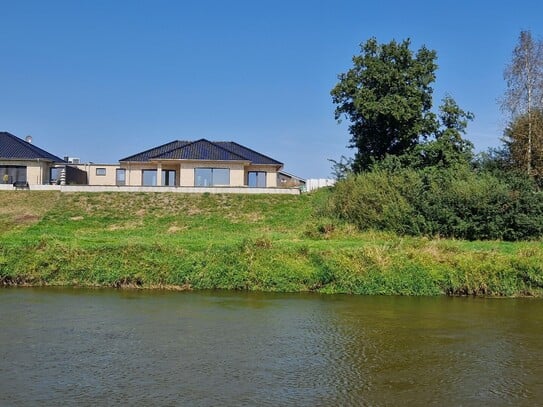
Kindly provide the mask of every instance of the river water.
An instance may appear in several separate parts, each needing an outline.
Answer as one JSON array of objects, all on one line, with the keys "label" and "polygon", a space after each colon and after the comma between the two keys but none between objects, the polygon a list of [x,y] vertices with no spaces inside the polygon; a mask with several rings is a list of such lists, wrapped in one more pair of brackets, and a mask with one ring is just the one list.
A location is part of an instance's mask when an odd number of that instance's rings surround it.
[{"label": "river water", "polygon": [[193,405],[197,406],[238,405],[309,406],[360,405],[535,405],[543,402],[543,300],[516,299],[375,297],[215,292],[175,292],[29,288],[25,289],[0,289],[0,406],[112,405]]}]

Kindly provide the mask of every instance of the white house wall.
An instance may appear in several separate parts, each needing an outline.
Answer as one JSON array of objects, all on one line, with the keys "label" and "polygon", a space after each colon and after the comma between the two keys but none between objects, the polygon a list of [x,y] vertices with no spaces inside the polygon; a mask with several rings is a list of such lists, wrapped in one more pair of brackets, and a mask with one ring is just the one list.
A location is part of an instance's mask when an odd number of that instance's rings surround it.
[{"label": "white house wall", "polygon": [[[120,165],[110,164],[96,164],[79,164],[78,165],[70,164],[70,166],[75,167],[87,173],[87,181],[89,185],[105,186],[109,186],[116,185],[116,169],[120,168]],[[106,173],[105,175],[97,175],[96,172],[99,167],[105,169]]]}]

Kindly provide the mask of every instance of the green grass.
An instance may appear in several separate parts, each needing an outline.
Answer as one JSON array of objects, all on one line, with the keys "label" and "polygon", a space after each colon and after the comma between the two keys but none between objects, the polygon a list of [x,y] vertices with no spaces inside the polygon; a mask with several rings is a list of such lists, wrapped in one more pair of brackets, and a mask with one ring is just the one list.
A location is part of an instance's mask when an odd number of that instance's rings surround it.
[{"label": "green grass", "polygon": [[0,196],[0,283],[11,285],[125,286],[206,289],[222,289],[398,295],[462,295],[539,296],[543,294],[543,248],[540,241],[529,242],[465,241],[404,237],[382,232],[358,232],[353,226],[318,216],[318,210],[325,192],[298,196],[274,195],[233,195],[146,193],[72,193],[21,191],[1,191]]}]

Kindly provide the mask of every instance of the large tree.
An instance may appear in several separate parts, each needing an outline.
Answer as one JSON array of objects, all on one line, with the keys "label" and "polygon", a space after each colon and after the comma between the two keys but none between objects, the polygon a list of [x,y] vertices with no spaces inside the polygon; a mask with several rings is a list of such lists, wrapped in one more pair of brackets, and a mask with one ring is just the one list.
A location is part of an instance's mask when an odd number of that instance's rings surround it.
[{"label": "large tree", "polygon": [[506,144],[511,150],[511,156],[514,165],[521,168],[530,175],[535,175],[543,169],[534,168],[543,152],[537,151],[543,144],[540,139],[543,135],[540,129],[540,113],[543,108],[543,42],[535,41],[529,31],[521,31],[518,43],[514,49],[511,63],[506,67],[504,74],[507,84],[507,89],[502,102],[502,108],[510,114],[510,126],[505,130]]},{"label": "large tree", "polygon": [[433,90],[431,86],[435,79],[436,63],[436,52],[423,46],[415,54],[411,51],[409,38],[400,43],[393,41],[387,44],[379,44],[374,37],[360,45],[361,53],[353,57],[353,67],[346,72],[338,76],[339,81],[331,92],[333,101],[336,105],[335,116],[338,121],[345,116],[350,122],[349,130],[351,135],[350,146],[357,149],[353,164],[353,171],[358,172],[368,169],[374,161],[378,161],[389,155],[401,155],[419,143],[421,139],[435,133],[439,124],[436,117],[431,111]]}]

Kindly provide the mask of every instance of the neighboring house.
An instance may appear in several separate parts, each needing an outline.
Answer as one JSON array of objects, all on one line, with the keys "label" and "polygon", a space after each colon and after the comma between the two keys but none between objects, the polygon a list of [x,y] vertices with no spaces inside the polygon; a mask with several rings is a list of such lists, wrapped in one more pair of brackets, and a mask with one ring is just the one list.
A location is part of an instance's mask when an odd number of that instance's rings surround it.
[{"label": "neighboring house", "polygon": [[304,187],[306,183],[306,180],[284,171],[278,171],[277,175],[278,179],[278,186],[283,187]]},{"label": "neighboring house", "polygon": [[49,184],[51,177],[51,170],[58,164],[65,164],[64,160],[32,144],[31,137],[27,137],[27,141],[21,139],[7,132],[0,132],[0,182],[13,184],[14,182],[22,183],[26,182],[31,185]]},{"label": "neighboring house", "polygon": [[284,164],[267,156],[234,142],[212,142],[205,139],[195,141],[174,141],[133,155],[120,160],[120,168],[116,169],[116,184],[134,186],[220,186],[277,187],[277,174]]},{"label": "neighboring house", "polygon": [[281,162],[234,142],[212,142],[205,139],[194,141],[174,141],[121,159],[118,164],[80,163],[79,159],[71,157],[60,158],[32,144],[30,136],[26,141],[6,132],[0,132],[0,182],[11,184],[18,182],[27,182],[31,185],[49,184],[66,185],[116,186],[158,186],[205,187],[218,186],[271,188],[296,186],[303,183],[302,179],[280,171],[283,166]]}]

